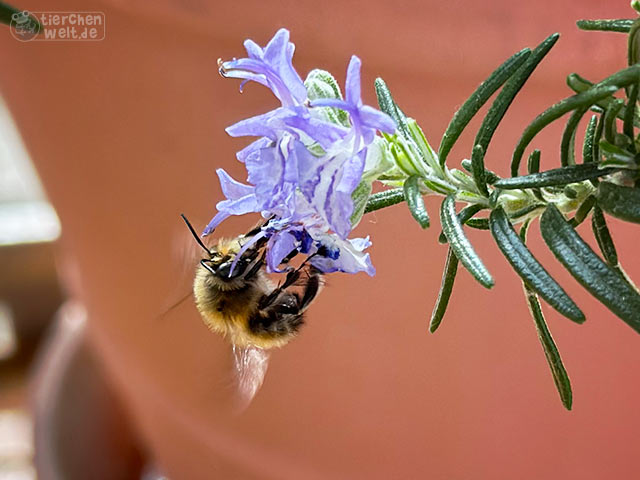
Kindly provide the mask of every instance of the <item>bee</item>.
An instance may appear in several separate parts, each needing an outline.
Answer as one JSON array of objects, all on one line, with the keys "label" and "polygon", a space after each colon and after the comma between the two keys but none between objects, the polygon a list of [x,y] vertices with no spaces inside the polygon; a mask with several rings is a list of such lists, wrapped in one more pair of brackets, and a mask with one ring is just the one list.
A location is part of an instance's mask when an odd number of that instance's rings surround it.
[{"label": "bee", "polygon": [[[213,247],[207,247],[197,234],[186,217],[181,216],[198,244],[206,253],[196,268],[193,290],[196,306],[208,328],[224,337],[232,344],[239,392],[243,400],[248,404],[262,384],[268,363],[269,353],[272,349],[284,346],[296,336],[304,322],[304,313],[314,300],[322,287],[322,273],[308,263],[312,256],[307,257],[298,268],[290,267],[285,279],[277,286],[267,275],[265,264],[267,238],[253,239],[264,225],[259,225],[245,234],[231,239],[219,239]],[[298,250],[293,250],[282,262],[287,263],[296,256]]]}]

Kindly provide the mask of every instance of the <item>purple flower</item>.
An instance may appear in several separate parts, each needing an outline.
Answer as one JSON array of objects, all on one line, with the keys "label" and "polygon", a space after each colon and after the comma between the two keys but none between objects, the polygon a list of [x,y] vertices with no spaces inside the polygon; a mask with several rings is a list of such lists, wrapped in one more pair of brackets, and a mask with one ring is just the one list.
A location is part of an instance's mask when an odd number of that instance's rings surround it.
[{"label": "purple flower", "polygon": [[340,253],[334,259],[330,255],[324,256],[317,256],[312,259],[311,263],[325,273],[329,273],[338,271],[346,273],[355,273],[363,271],[371,276],[375,275],[375,268],[371,263],[369,253],[363,253],[371,244],[369,237],[343,240],[327,234],[325,237],[320,239],[319,242],[328,249],[332,248]]},{"label": "purple flower", "polygon": [[269,42],[264,49],[251,40],[246,40],[244,44],[249,57],[225,62],[219,62],[220,73],[226,77],[245,79],[240,88],[248,81],[254,81],[270,88],[276,97],[281,101],[283,106],[289,106],[298,105],[304,102],[307,96],[306,89],[300,77],[293,67],[292,60],[295,48],[294,44],[289,41],[289,31],[285,29],[280,29]]},{"label": "purple flower", "polygon": [[345,94],[346,100],[334,99],[317,99],[312,102],[312,106],[321,106],[338,108],[346,111],[349,113],[354,130],[356,140],[354,142],[356,146],[359,146],[359,141],[362,137],[365,145],[369,145],[373,140],[376,130],[378,130],[388,133],[393,133],[396,127],[394,121],[387,115],[370,106],[364,105],[361,98],[361,81],[360,76],[361,62],[359,58],[355,55],[351,57],[347,72]]},{"label": "purple flower", "polygon": [[[341,271],[351,273],[362,271],[372,275],[376,272],[364,250],[372,243],[367,239],[347,239],[352,229],[351,218],[354,209],[352,195],[362,178],[368,146],[373,142],[376,130],[393,133],[396,124],[386,115],[362,103],[360,88],[360,60],[354,56],[349,64],[346,83],[346,100],[318,98],[309,103],[304,84],[292,65],[294,46],[289,41],[289,32],[281,28],[264,49],[248,39],[245,44],[249,57],[220,63],[220,72],[225,76],[244,79],[242,85],[251,80],[269,87],[283,105],[271,111],[239,122],[227,128],[228,135],[261,137],[237,153],[237,158],[246,165],[248,185],[235,181],[222,169],[217,170],[225,200],[217,204],[218,212],[202,233],[207,236],[228,216],[256,212],[271,220],[243,248],[237,257],[259,239],[266,239],[266,260],[268,272],[281,272],[282,261],[294,251],[308,256],[310,263],[325,272]],[[351,124],[332,122],[318,107],[340,108],[348,113]]]},{"label": "purple flower", "polygon": [[364,167],[364,157],[360,154],[352,155],[350,149],[333,155],[328,154],[320,158],[303,157],[299,159],[300,181],[299,186],[302,193],[309,202],[332,229],[343,239],[347,237],[352,228],[350,219],[353,212],[353,202],[351,196],[361,179]]},{"label": "purple flower", "polygon": [[281,107],[270,112],[243,120],[227,128],[226,132],[233,137],[248,136],[262,136],[275,141],[286,133],[299,139],[305,136],[316,142],[324,149],[328,148],[337,141],[347,136],[348,130],[343,127],[328,122],[312,115],[313,111],[306,107]]},{"label": "purple flower", "polygon": [[363,271],[371,276],[375,275],[375,269],[371,263],[369,254],[363,251],[372,244],[368,237],[343,240],[328,232],[321,222],[316,223],[311,217],[297,222],[282,219],[270,221],[264,230],[269,238],[266,257],[268,271],[275,272],[280,272],[279,266],[285,257],[295,250],[310,256],[310,263],[325,273],[337,272],[356,273]]},{"label": "purple flower", "polygon": [[257,211],[258,202],[255,193],[255,187],[245,185],[236,181],[231,177],[222,169],[216,169],[219,178],[222,191],[227,199],[220,202],[216,205],[218,212],[206,227],[202,235],[205,236],[211,233],[220,223],[231,215],[240,215]]}]

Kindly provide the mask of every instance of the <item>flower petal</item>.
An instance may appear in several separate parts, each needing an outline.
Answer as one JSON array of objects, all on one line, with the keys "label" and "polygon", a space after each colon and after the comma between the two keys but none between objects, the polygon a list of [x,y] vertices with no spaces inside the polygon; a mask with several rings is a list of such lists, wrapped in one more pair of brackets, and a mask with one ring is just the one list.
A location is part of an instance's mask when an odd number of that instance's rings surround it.
[{"label": "flower petal", "polygon": [[245,41],[245,46],[249,58],[236,59],[222,63],[220,71],[226,77],[245,79],[247,81],[253,81],[269,87],[277,98],[281,101],[283,106],[301,105],[306,99],[307,95],[303,81],[292,66],[292,59],[295,48],[293,44],[289,42],[289,32],[285,29],[280,29],[269,42],[263,50],[256,43],[250,40]]},{"label": "flower petal", "polygon": [[208,224],[203,231],[202,236],[206,236],[212,233],[219,224],[231,215],[226,212],[218,212]]},{"label": "flower petal", "polygon": [[245,119],[238,122],[226,128],[226,132],[233,137],[250,136],[267,137],[273,141],[277,140],[279,130],[277,122],[272,122],[284,115],[288,114],[285,108],[278,108],[270,112]]},{"label": "flower petal", "polygon": [[360,120],[362,125],[371,128],[379,130],[390,134],[394,133],[396,129],[396,125],[393,119],[386,114],[370,106],[364,105],[359,109]]},{"label": "flower petal", "polygon": [[254,193],[254,187],[248,186],[236,181],[223,169],[219,168],[216,172],[218,176],[223,194],[229,199],[237,199]]},{"label": "flower petal", "polygon": [[233,200],[224,200],[215,205],[219,212],[225,212],[231,215],[241,215],[259,211],[256,195],[252,194]]},{"label": "flower petal", "polygon": [[264,55],[263,49],[252,40],[248,39],[244,41],[244,46],[248,54],[249,58],[256,59],[262,59]]},{"label": "flower petal", "polygon": [[338,271],[349,273],[357,273],[363,271],[371,276],[375,275],[375,269],[371,263],[369,254],[362,251],[371,244],[368,238],[360,239],[343,240],[327,235],[321,240],[324,244],[328,244],[330,248],[338,248],[340,253],[337,259],[333,259],[329,257],[315,256],[311,259],[311,264],[325,273],[330,273]]},{"label": "flower petal", "polygon": [[358,106],[362,105],[361,94],[361,79],[360,75],[361,65],[361,60],[356,56],[354,54],[351,58],[347,71],[345,86],[345,99],[350,103]]},{"label": "flower petal", "polygon": [[282,272],[283,270],[278,268],[284,258],[296,249],[298,243],[295,237],[288,231],[281,231],[273,235],[269,240],[267,246],[267,252],[266,256],[267,268],[268,272]]},{"label": "flower petal", "polygon": [[233,137],[248,136],[264,136],[275,141],[286,132],[298,138],[302,133],[320,144],[323,148],[327,148],[347,134],[348,130],[342,127],[311,116],[306,107],[281,107],[266,113],[243,120],[227,128],[226,132]]},{"label": "flower petal", "polygon": [[248,145],[248,146],[237,152],[236,156],[239,161],[243,163],[245,162],[247,157],[259,151],[260,149],[265,148],[272,146],[273,142],[268,138],[262,137],[257,140]]},{"label": "flower petal", "polygon": [[203,232],[203,236],[210,234],[220,223],[231,215],[239,215],[259,211],[257,199],[254,192],[255,188],[238,182],[231,177],[222,169],[216,169],[218,175],[223,193],[227,199],[219,202],[216,206],[218,212],[206,227]]}]

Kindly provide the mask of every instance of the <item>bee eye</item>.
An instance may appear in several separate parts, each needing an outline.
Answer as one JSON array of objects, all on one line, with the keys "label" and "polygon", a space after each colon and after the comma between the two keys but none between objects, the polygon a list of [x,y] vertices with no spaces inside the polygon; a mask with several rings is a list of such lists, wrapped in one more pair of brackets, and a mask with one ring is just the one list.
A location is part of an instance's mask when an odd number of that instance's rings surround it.
[{"label": "bee eye", "polygon": [[217,275],[221,277],[222,278],[228,278],[231,268],[232,262],[224,262],[217,267],[216,270]]},{"label": "bee eye", "polygon": [[231,260],[226,262],[222,263],[217,267],[216,271],[217,275],[223,278],[227,278],[231,279],[237,277],[243,273],[244,269],[240,262],[236,264],[234,269],[232,275],[230,275],[231,269],[233,263]]},{"label": "bee eye", "polygon": [[230,276],[231,267],[233,263],[233,260],[229,260],[225,262],[220,264],[216,269],[216,273],[219,277],[224,278],[232,279],[236,278],[240,276],[245,272],[247,265],[246,260],[240,259],[236,264],[233,271]]}]

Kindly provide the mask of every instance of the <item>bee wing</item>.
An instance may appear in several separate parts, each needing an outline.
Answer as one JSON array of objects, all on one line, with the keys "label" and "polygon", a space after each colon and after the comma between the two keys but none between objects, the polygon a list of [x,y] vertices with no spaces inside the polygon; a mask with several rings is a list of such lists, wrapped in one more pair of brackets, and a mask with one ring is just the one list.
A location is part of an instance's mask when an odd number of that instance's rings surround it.
[{"label": "bee wing", "polygon": [[248,406],[263,383],[265,375],[267,371],[270,355],[269,351],[256,346],[241,346],[233,345],[233,352],[235,372],[235,377],[239,399],[239,404],[240,410],[244,410]]},{"label": "bee wing", "polygon": [[170,240],[168,262],[165,263],[170,272],[170,276],[173,280],[171,284],[165,293],[165,300],[159,305],[158,314],[161,319],[165,318],[177,308],[183,305],[188,299],[192,298],[193,282],[195,270],[204,253],[201,247],[194,241],[193,237],[180,218],[176,222],[175,230]]}]

